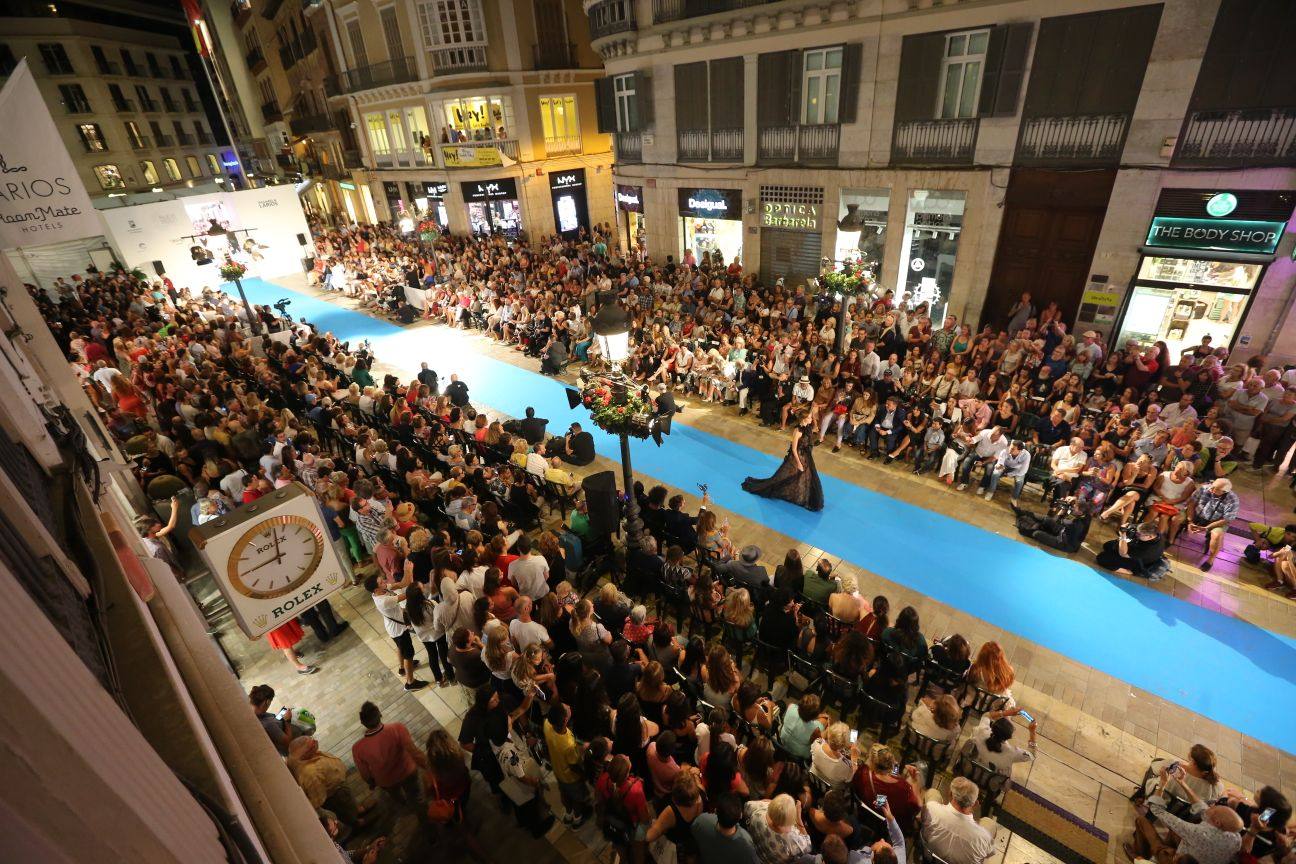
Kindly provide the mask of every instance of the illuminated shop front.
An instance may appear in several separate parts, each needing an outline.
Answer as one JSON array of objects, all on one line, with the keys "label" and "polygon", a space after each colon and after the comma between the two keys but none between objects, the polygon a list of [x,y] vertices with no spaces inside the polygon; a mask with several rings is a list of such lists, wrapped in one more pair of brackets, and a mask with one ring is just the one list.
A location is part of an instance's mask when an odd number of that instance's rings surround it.
[{"label": "illuminated shop front", "polygon": [[442,232],[449,231],[449,222],[445,199],[448,194],[448,182],[425,182],[424,187],[426,203],[422,207],[428,218],[435,223]]},{"label": "illuminated shop front", "polygon": [[589,216],[585,182],[585,170],[577,168],[549,173],[549,181],[552,204],[557,232],[565,238],[571,239],[577,236],[581,229],[589,231]]},{"label": "illuminated shop front", "polygon": [[833,256],[834,262],[860,261],[875,274],[881,274],[886,238],[890,193],[889,189],[850,190],[845,188],[840,192],[837,219],[836,239]]},{"label": "illuminated shop front", "polygon": [[741,261],[743,245],[742,190],[706,188],[680,188],[678,192],[678,209],[680,217],[681,245],[685,252],[691,251],[699,264],[707,260],[727,265],[736,260]]},{"label": "illuminated shop front", "polygon": [[494,180],[475,182],[463,182],[461,186],[468,213],[469,226],[472,234],[478,236],[500,233],[512,237],[516,236],[522,225],[521,212],[516,178],[502,178]]},{"label": "illuminated shop front", "polygon": [[1291,217],[1296,193],[1250,190],[1163,189],[1145,239],[1139,264],[1116,323],[1117,347],[1131,340],[1146,345],[1164,340],[1174,360],[1209,334],[1213,345],[1232,348],[1258,286]]},{"label": "illuminated shop front", "polygon": [[646,252],[646,226],[644,216],[643,187],[639,186],[616,184],[615,189],[616,210],[622,215],[618,218],[619,230],[622,234],[624,248],[631,250],[637,249],[642,253]]},{"label": "illuminated shop front", "polygon": [[964,191],[942,190],[912,190],[909,195],[899,271],[898,300],[908,294],[911,307],[926,303],[932,320],[936,322],[943,321],[948,305],[964,215],[966,195]]}]

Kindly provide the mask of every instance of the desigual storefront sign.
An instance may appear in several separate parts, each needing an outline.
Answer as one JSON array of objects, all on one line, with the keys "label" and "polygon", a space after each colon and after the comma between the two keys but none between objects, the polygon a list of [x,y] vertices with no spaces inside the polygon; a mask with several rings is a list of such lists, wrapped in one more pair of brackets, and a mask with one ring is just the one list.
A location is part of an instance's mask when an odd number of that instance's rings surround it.
[{"label": "desigual storefront sign", "polygon": [[678,190],[678,206],[680,215],[704,218],[737,220],[741,219],[742,203],[742,194],[740,190],[705,188],[683,188]]},{"label": "desigual storefront sign", "polygon": [[1253,220],[1209,219],[1156,216],[1152,221],[1145,244],[1153,247],[1260,254],[1273,254],[1286,226],[1284,222]]},{"label": "desigual storefront sign", "polygon": [[821,215],[821,206],[804,203],[788,203],[763,201],[761,209],[761,227],[816,232],[820,231]]},{"label": "desigual storefront sign", "polygon": [[642,187],[618,184],[616,188],[616,204],[618,209],[627,212],[643,213],[643,200]]}]

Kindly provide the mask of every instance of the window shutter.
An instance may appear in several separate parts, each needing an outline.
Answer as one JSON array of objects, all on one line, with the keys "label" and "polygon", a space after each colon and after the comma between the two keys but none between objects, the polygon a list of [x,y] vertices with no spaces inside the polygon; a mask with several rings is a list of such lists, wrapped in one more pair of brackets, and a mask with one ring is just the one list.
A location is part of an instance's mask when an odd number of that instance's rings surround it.
[{"label": "window shutter", "polygon": [[635,74],[635,85],[638,114],[638,129],[642,130],[651,127],[654,121],[654,102],[652,90],[652,77],[646,72],[638,70]]},{"label": "window shutter", "polygon": [[935,118],[945,40],[945,33],[931,33],[906,36],[903,40],[895,113],[896,123],[917,120],[927,120]]},{"label": "window shutter", "polygon": [[800,113],[802,89],[804,76],[803,69],[804,60],[801,50],[792,50],[787,52],[789,56],[786,72],[787,73],[786,94],[786,112],[789,125],[799,124],[801,119]]},{"label": "window shutter", "polygon": [[792,52],[775,52],[758,55],[758,78],[757,115],[758,125],[763,128],[791,125],[793,118],[789,115],[786,95],[787,91],[788,68]]},{"label": "window shutter", "polygon": [[711,124],[711,129],[741,129],[745,127],[744,110],[744,83],[745,63],[743,57],[734,57],[710,62],[709,80],[710,96],[709,100]]},{"label": "window shutter", "polygon": [[605,133],[612,133],[617,131],[615,100],[612,77],[604,77],[595,81],[595,99],[597,126],[597,131]]},{"label": "window shutter", "polygon": [[679,131],[707,129],[708,107],[708,76],[707,63],[702,61],[674,66],[675,104],[676,126]]},{"label": "window shutter", "polygon": [[982,84],[978,107],[978,116],[1015,117],[1024,78],[1034,24],[1026,22],[995,26],[991,32],[986,61],[986,69]]},{"label": "window shutter", "polygon": [[857,121],[859,95],[862,69],[862,43],[850,43],[843,46],[842,79],[838,114],[840,123],[853,123]]}]

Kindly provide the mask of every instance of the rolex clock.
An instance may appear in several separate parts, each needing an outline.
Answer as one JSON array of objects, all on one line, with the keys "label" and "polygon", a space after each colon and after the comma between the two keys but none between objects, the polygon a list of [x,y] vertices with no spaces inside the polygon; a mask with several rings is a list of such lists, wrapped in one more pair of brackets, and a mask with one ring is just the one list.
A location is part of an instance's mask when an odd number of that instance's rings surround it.
[{"label": "rolex clock", "polygon": [[347,577],[313,495],[302,485],[294,483],[274,491],[223,516],[192,528],[190,536],[209,568],[242,631],[253,639],[293,619],[347,583]]}]

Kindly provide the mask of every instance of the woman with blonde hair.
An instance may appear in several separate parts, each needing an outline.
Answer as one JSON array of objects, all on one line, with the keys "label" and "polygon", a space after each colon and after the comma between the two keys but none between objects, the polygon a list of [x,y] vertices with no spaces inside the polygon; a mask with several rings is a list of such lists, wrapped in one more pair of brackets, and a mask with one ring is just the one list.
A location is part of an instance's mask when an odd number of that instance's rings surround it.
[{"label": "woman with blonde hair", "polygon": [[488,623],[483,629],[485,637],[483,652],[483,660],[492,675],[492,684],[497,691],[502,691],[511,680],[514,662],[517,656],[510,638],[507,627],[500,623]]},{"label": "woman with blonde hair", "polygon": [[760,857],[761,864],[787,864],[811,852],[812,844],[803,822],[796,800],[787,794],[781,794],[768,801],[750,801],[745,808],[746,818],[754,836],[768,839],[760,842],[758,849],[767,849],[768,853]]},{"label": "woman with blonde hair", "polygon": [[750,592],[745,588],[738,587],[730,589],[724,601],[722,613],[724,622],[734,631],[735,637],[744,642],[754,638],[757,628],[754,604],[751,599]]},{"label": "woman with blonde hair", "polygon": [[608,647],[613,642],[612,635],[595,617],[593,606],[588,600],[582,599],[573,606],[570,628],[578,649],[585,661],[601,673],[606,671],[611,664],[611,658]]},{"label": "woman with blonde hair", "polygon": [[858,592],[858,582],[855,576],[847,573],[839,577],[840,590],[831,594],[828,599],[829,610],[832,616],[848,624],[855,624],[861,619],[862,614]]},{"label": "woman with blonde hair", "polygon": [[814,741],[811,746],[811,772],[830,785],[834,785],[849,782],[854,775],[859,758],[858,749],[850,740],[850,729],[844,722],[835,722],[828,726],[822,736]]},{"label": "woman with blonde hair", "polygon": [[1015,673],[1002,648],[996,641],[988,641],[982,645],[966,675],[968,682],[997,696],[1006,698],[1005,708],[1010,708],[1016,704],[1010,689],[1015,679]]}]

